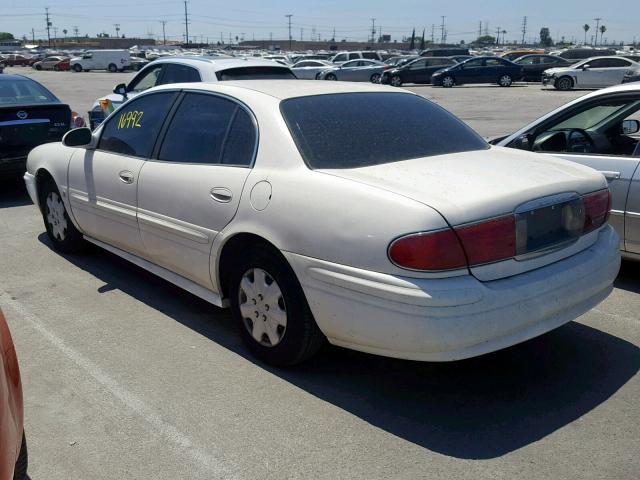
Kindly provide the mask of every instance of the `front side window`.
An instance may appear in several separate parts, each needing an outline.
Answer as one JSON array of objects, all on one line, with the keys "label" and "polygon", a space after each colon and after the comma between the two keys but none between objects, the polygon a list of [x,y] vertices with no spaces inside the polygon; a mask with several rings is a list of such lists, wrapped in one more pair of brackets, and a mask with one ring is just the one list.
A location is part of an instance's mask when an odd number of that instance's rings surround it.
[{"label": "front side window", "polygon": [[539,58],[537,57],[523,57],[518,60],[517,63],[523,65],[531,65],[539,63]]},{"label": "front side window", "polygon": [[419,70],[424,68],[427,66],[427,62],[426,58],[421,60],[416,60],[409,64],[409,69],[414,70]]},{"label": "front side window", "polygon": [[160,74],[162,69],[162,65],[158,65],[144,71],[134,79],[128,87],[128,91],[130,91],[138,93],[144,91],[157,85]]},{"label": "front side window", "polygon": [[341,54],[336,56],[334,61],[337,62],[342,62],[347,60],[347,55],[345,54]]},{"label": "front side window", "polygon": [[177,92],[162,92],[138,97],[124,105],[111,115],[103,128],[101,137],[97,149],[114,153],[139,157],[147,158],[151,155],[157,136],[169,110],[176,97]]},{"label": "front side window", "polygon": [[579,129],[584,130],[588,130],[596,126],[605,120],[614,115],[627,109],[631,104],[636,103],[640,108],[640,100],[611,100],[594,105],[586,109],[555,125],[551,130]]},{"label": "front side window", "polygon": [[[422,97],[408,93],[353,93],[318,95],[286,99],[281,104],[281,111],[301,155],[311,169],[356,168],[443,154],[485,149],[489,147],[481,137],[450,113]],[[327,140],[337,138],[345,139],[339,142]],[[389,117],[397,120],[389,123]]]}]

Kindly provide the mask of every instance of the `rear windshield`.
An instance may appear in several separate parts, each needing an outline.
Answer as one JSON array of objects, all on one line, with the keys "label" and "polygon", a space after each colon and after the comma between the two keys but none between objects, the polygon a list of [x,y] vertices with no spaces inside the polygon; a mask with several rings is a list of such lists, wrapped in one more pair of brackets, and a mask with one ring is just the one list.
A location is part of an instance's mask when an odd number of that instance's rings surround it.
[{"label": "rear windshield", "polygon": [[296,79],[295,75],[287,67],[269,66],[255,66],[251,67],[240,67],[223,70],[216,73],[217,78],[221,81],[242,80],[276,79]]},{"label": "rear windshield", "polygon": [[54,95],[41,85],[33,81],[19,79],[21,80],[6,80],[0,81],[0,106],[13,105],[19,105],[53,103],[58,103],[58,99]]},{"label": "rear windshield", "polygon": [[407,93],[343,93],[292,98],[281,102],[281,111],[300,153],[309,167],[313,169],[340,169],[364,167],[422,157],[484,149],[488,148],[488,144],[470,128],[447,111],[422,97]]}]

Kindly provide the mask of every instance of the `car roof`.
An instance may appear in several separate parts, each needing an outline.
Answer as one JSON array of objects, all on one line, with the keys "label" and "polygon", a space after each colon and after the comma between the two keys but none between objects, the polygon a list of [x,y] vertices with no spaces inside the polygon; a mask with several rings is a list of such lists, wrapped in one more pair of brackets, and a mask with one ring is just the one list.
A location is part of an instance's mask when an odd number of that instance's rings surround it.
[{"label": "car roof", "polygon": [[398,92],[412,94],[412,92],[384,85],[365,83],[332,81],[334,82],[295,80],[239,80],[237,81],[213,82],[204,82],[162,85],[148,90],[146,92],[176,89],[185,89],[228,93],[233,90],[257,92],[281,100],[298,97],[345,93],[356,93],[385,92],[389,93]]},{"label": "car roof", "polygon": [[201,68],[209,68],[215,71],[219,71],[233,68],[249,66],[266,66],[287,68],[286,66],[270,60],[257,59],[253,57],[235,58],[225,58],[202,56],[177,56],[173,57],[161,57],[149,63],[154,64],[159,64],[168,63],[189,65]]}]

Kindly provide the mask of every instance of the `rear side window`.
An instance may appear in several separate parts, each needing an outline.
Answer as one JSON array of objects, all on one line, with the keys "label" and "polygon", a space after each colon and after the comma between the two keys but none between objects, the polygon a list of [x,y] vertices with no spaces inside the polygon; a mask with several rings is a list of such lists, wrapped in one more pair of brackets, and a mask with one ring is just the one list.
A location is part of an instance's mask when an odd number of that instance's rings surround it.
[{"label": "rear side window", "polygon": [[177,94],[176,92],[163,92],[138,97],[118,109],[106,122],[99,142],[98,149],[115,153],[146,158],[151,155],[158,133]]},{"label": "rear side window", "polygon": [[363,52],[362,54],[363,58],[367,59],[371,59],[378,60],[378,54],[375,52]]},{"label": "rear side window", "polygon": [[253,160],[253,156],[256,142],[256,129],[252,120],[248,113],[240,107],[238,107],[228,134],[224,144],[221,163],[225,165],[246,166],[250,166]]},{"label": "rear side window", "polygon": [[250,66],[245,67],[239,67],[216,72],[217,79],[221,81],[242,80],[271,79],[296,79],[295,75],[290,70],[288,67],[268,66]]},{"label": "rear side window", "polygon": [[470,128],[447,111],[419,96],[406,93],[346,93],[302,97],[287,99],[281,103],[281,111],[299,151],[308,166],[313,169],[338,169],[363,167],[429,156],[483,149],[489,148],[487,143]]},{"label": "rear side window", "polygon": [[176,64],[166,64],[164,73],[161,84],[182,83],[200,82],[201,78],[199,72],[194,68],[186,65]]},{"label": "rear side window", "polygon": [[361,58],[360,54],[356,53],[350,53],[348,56],[349,60],[352,60]]}]

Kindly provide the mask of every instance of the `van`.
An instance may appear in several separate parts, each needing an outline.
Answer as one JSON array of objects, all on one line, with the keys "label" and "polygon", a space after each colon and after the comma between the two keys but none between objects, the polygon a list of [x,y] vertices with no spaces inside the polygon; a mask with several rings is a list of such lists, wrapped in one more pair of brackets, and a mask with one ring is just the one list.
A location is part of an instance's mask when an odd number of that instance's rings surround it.
[{"label": "van", "polygon": [[351,52],[345,52],[339,53],[333,57],[330,61],[333,63],[340,64],[351,60],[366,59],[374,60],[383,61],[383,57],[381,53],[376,51],[355,51]]},{"label": "van", "polygon": [[71,70],[78,72],[94,70],[107,70],[113,73],[118,71],[122,71],[131,66],[131,60],[129,50],[121,49],[123,50],[93,50],[84,52],[81,56],[72,58],[70,62],[70,66]]}]

